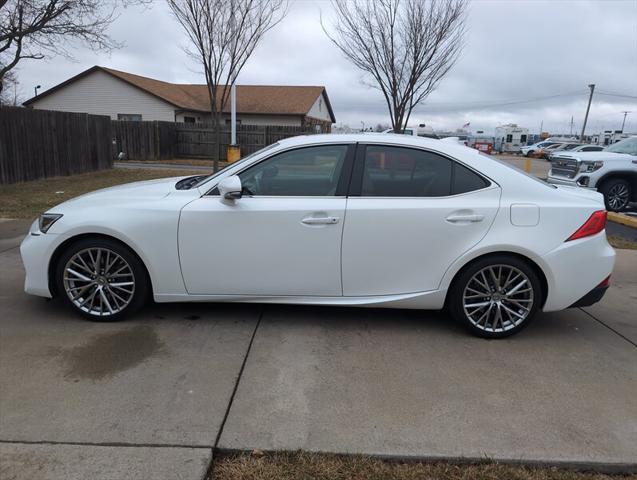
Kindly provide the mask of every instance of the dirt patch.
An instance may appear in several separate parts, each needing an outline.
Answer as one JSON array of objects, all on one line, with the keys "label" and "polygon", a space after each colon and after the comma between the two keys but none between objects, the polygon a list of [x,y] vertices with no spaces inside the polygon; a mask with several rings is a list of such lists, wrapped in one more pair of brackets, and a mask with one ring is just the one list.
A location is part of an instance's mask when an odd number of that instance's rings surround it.
[{"label": "dirt patch", "polygon": [[163,343],[151,326],[140,325],[125,330],[96,335],[91,338],[83,345],[60,351],[59,353],[65,365],[64,377],[71,379],[84,379],[99,380],[108,378],[139,365],[147,359],[165,352]]}]

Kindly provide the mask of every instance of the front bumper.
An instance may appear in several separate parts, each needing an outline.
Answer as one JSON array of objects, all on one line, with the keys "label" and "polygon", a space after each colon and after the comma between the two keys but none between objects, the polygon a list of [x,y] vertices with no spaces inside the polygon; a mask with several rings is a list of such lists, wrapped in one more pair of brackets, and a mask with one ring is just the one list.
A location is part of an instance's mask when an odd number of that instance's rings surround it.
[{"label": "front bumper", "polygon": [[51,233],[43,234],[38,231],[37,226],[34,224],[29,232],[20,245],[20,251],[22,260],[26,273],[24,289],[26,293],[44,297],[51,298],[52,294],[49,287],[49,281],[48,268],[51,256],[59,240],[57,235]]},{"label": "front bumper", "polygon": [[550,184],[558,185],[562,185],[576,187],[580,187],[580,186],[576,181],[575,179],[568,179],[568,178],[552,176],[549,171],[549,174],[547,178],[547,182]]}]

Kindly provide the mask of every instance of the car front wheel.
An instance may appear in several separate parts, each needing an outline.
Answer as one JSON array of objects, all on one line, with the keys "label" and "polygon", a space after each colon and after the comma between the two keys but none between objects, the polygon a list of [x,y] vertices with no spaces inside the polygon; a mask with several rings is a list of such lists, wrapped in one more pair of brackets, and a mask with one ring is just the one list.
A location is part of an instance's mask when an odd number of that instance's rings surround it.
[{"label": "car front wheel", "polygon": [[473,334],[485,338],[503,338],[517,333],[531,321],[540,305],[542,296],[539,279],[533,269],[524,261],[513,256],[504,255],[488,257],[477,261],[461,272],[453,284],[449,295],[448,304],[449,310],[453,318],[461,323]]},{"label": "car front wheel", "polygon": [[147,298],[149,290],[147,276],[143,265],[137,256],[124,246],[110,239],[85,239],[72,244],[60,257],[56,270],[56,289],[72,308],[86,318],[96,321],[117,321],[139,309]]},{"label": "car front wheel", "polygon": [[603,184],[600,190],[604,197],[605,205],[608,211],[619,212],[625,209],[629,204],[632,194],[631,184],[628,181],[620,179],[611,179]]}]

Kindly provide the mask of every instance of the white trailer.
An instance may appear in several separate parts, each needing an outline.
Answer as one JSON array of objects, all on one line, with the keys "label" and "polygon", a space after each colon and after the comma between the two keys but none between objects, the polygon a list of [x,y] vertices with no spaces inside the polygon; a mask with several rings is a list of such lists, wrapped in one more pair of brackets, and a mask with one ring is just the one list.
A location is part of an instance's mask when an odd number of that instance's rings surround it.
[{"label": "white trailer", "polygon": [[611,145],[632,135],[624,133],[620,130],[611,131],[613,130],[607,130],[602,133],[591,135],[590,143],[600,145],[606,146]]},{"label": "white trailer", "polygon": [[519,153],[522,147],[527,145],[529,134],[528,128],[520,127],[516,124],[507,124],[495,128],[495,150],[501,153]]}]

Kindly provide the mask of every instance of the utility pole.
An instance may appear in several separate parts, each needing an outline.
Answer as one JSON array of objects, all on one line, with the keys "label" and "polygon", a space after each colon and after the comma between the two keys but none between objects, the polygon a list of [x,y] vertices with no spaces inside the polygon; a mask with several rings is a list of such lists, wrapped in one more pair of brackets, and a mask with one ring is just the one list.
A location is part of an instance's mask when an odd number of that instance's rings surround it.
[{"label": "utility pole", "polygon": [[569,136],[571,136],[572,138],[573,130],[573,122],[574,118],[572,115],[570,123],[570,132]]},{"label": "utility pole", "polygon": [[621,129],[621,133],[625,132],[624,131],[625,124],[626,118],[629,113],[633,113],[630,111],[624,111],[620,113],[623,113],[624,115],[624,116]]},{"label": "utility pole", "polygon": [[595,84],[589,84],[588,86],[590,89],[590,94],[584,120],[580,137],[580,141],[583,142],[584,138],[585,130],[589,113],[593,95],[595,87]]}]

